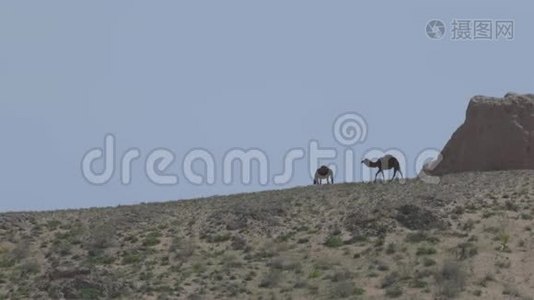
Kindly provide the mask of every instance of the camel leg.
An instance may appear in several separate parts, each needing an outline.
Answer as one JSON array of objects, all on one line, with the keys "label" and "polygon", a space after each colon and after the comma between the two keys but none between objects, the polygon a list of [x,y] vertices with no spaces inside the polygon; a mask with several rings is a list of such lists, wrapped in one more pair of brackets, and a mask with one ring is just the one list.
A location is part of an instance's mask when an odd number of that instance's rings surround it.
[{"label": "camel leg", "polygon": [[376,174],[380,173],[382,175],[383,179],[383,181],[387,180],[385,179],[385,175],[383,169],[380,169],[378,173]]},{"label": "camel leg", "polygon": [[375,182],[376,182],[378,174],[382,171],[380,170],[379,169],[375,175],[374,183]]}]

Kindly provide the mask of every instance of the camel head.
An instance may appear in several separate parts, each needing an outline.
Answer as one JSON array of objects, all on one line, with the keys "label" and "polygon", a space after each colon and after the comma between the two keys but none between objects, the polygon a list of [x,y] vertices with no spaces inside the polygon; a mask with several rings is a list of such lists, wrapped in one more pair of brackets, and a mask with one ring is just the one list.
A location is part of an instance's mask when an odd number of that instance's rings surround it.
[{"label": "camel head", "polygon": [[370,160],[366,158],[367,159],[365,159],[360,162],[364,164],[368,167],[369,167],[371,162]]}]

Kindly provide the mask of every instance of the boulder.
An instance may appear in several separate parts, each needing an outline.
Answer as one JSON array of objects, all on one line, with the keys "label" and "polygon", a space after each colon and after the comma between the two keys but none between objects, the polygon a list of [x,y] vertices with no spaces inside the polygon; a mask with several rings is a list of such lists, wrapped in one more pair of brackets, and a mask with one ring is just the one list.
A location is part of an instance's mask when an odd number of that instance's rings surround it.
[{"label": "boulder", "polygon": [[442,156],[441,161],[435,161],[425,167],[424,171],[431,175],[441,175],[452,173],[475,171],[490,171],[520,169],[534,169],[534,94],[521,95],[513,93],[508,93],[502,98],[476,96],[471,99],[468,106],[465,121],[454,133],[441,152]]}]

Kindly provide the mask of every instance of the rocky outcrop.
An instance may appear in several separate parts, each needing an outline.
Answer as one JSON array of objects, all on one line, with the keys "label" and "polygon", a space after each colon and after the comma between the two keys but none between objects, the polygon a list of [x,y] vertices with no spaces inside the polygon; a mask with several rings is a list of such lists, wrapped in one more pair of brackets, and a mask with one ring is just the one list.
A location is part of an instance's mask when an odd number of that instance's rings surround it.
[{"label": "rocky outcrop", "polygon": [[534,94],[520,95],[512,93],[507,93],[504,98],[499,98],[480,96],[473,97],[468,105],[465,122],[456,130],[442,151],[442,158],[440,162],[434,162],[425,168],[426,173],[434,175],[472,171],[485,171],[523,169],[534,169]]}]

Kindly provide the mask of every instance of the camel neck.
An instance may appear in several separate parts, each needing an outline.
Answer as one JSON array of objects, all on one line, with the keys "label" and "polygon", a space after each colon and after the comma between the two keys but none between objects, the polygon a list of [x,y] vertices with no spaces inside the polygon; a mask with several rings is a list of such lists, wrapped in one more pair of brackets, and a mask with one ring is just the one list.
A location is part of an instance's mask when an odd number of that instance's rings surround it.
[{"label": "camel neck", "polygon": [[379,165],[379,160],[378,160],[374,162],[372,161],[370,161],[370,167],[378,167]]}]

